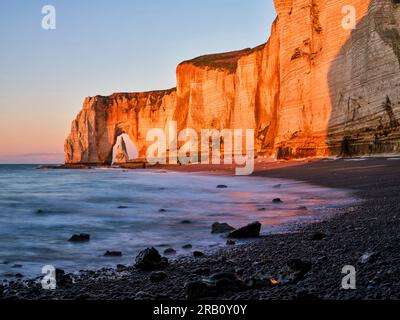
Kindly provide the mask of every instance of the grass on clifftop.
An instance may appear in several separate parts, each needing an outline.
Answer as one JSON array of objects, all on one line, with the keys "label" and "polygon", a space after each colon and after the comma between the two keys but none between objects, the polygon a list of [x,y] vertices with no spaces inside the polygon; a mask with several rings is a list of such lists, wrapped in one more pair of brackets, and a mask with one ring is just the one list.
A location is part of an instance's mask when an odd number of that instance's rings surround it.
[{"label": "grass on clifftop", "polygon": [[192,64],[198,67],[207,67],[215,69],[222,69],[226,70],[230,73],[234,73],[237,68],[237,63],[240,58],[244,56],[252,53],[258,50],[262,50],[264,48],[265,44],[254,48],[253,49],[249,48],[243,50],[235,51],[224,53],[204,55],[194,59],[182,62],[181,65],[186,64]]}]

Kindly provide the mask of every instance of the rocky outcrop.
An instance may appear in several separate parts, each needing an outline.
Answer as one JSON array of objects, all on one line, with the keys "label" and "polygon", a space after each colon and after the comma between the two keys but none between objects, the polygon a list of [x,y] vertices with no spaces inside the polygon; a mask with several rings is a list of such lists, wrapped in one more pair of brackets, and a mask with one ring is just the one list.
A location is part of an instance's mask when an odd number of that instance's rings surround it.
[{"label": "rocky outcrop", "polygon": [[129,160],[128,152],[126,146],[125,141],[121,135],[119,143],[117,147],[116,153],[114,161],[115,164],[123,164],[128,162]]},{"label": "rocky outcrop", "polygon": [[[177,121],[179,130],[185,128],[202,129],[255,128],[256,150],[259,154],[276,155],[280,157],[305,157],[312,156],[369,154],[399,151],[400,65],[400,5],[392,0],[274,0],[278,16],[272,27],[269,42],[256,48],[227,53],[203,56],[180,64],[177,69],[177,87],[171,90],[142,93],[121,93],[105,97],[99,96],[86,99],[82,110],[72,124],[71,132],[65,143],[65,163],[110,164],[112,160],[112,150],[120,134],[127,133],[139,151],[139,157],[144,157],[147,145],[145,140],[148,130],[154,128],[166,129],[169,120]],[[342,21],[345,15],[341,10],[348,5],[354,6],[356,14],[356,30],[343,29]]]}]

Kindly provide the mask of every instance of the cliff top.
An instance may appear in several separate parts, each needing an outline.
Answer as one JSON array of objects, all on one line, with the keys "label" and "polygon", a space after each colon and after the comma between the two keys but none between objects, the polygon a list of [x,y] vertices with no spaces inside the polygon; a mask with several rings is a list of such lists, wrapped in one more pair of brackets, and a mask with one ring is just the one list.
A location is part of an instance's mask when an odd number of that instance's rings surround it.
[{"label": "cliff top", "polygon": [[261,45],[254,48],[249,48],[241,50],[222,53],[204,55],[193,59],[182,62],[180,65],[189,64],[199,67],[207,67],[215,69],[222,69],[226,70],[230,73],[234,73],[236,71],[237,67],[238,60],[242,57],[250,54],[256,51],[261,50],[265,47],[265,43]]}]

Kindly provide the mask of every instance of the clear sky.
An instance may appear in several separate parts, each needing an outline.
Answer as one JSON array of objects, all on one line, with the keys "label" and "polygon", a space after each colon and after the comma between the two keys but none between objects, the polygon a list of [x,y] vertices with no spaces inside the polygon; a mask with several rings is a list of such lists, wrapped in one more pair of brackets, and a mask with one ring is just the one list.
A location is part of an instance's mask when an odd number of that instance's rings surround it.
[{"label": "clear sky", "polygon": [[[203,54],[221,52],[257,46],[267,40],[275,13],[272,0],[56,0],[0,0],[0,163],[58,163],[63,161],[63,144],[70,128],[71,122],[79,111],[86,96],[108,95],[114,92],[129,92],[171,88],[175,86],[175,68],[180,62]],[[43,30],[41,26],[43,16],[41,12],[43,5],[53,5],[56,9],[56,30]]]}]

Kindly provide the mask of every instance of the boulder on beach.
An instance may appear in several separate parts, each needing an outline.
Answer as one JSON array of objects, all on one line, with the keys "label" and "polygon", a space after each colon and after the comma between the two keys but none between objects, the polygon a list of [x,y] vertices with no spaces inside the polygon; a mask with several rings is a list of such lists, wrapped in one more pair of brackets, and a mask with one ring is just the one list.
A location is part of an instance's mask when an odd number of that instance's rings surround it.
[{"label": "boulder on beach", "polygon": [[185,244],[187,245],[183,245],[182,248],[186,250],[192,249],[193,246],[190,244]]},{"label": "boulder on beach", "polygon": [[88,234],[75,234],[67,241],[74,242],[83,242],[90,241],[90,235]]},{"label": "boulder on beach", "polygon": [[223,184],[219,185],[218,184],[217,189],[225,189],[229,187],[226,185],[221,185]]},{"label": "boulder on beach", "polygon": [[204,253],[200,251],[194,251],[193,254],[193,256],[199,258],[199,257],[203,257],[204,255]]},{"label": "boulder on beach", "polygon": [[222,223],[216,222],[212,225],[212,231],[210,231],[214,234],[221,234],[230,232],[234,230],[236,229],[226,223]]},{"label": "boulder on beach", "polygon": [[150,277],[151,282],[156,283],[164,281],[168,276],[167,273],[160,271],[156,271],[151,274]]},{"label": "boulder on beach", "polygon": [[161,256],[158,251],[154,248],[147,248],[139,253],[136,257],[135,260],[135,266],[137,269],[144,270],[153,270],[162,269],[168,266],[168,259],[164,257],[161,257]]},{"label": "boulder on beach", "polygon": [[283,202],[280,198],[276,198],[272,200],[272,202],[278,204],[279,203],[283,203]]},{"label": "boulder on beach", "polygon": [[262,226],[260,222],[255,222],[246,226],[233,231],[227,236],[230,238],[242,239],[249,238],[254,238],[259,237],[261,228]]},{"label": "boulder on beach", "polygon": [[311,270],[312,266],[311,262],[300,259],[290,259],[287,263],[282,269],[279,275],[278,279],[279,283],[283,284],[288,283],[295,283],[302,279],[307,273]]}]

